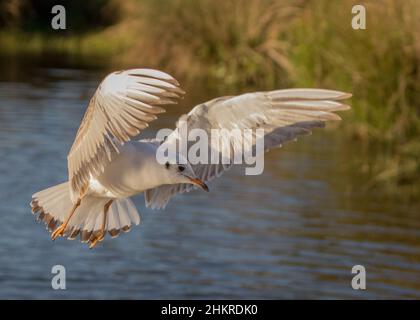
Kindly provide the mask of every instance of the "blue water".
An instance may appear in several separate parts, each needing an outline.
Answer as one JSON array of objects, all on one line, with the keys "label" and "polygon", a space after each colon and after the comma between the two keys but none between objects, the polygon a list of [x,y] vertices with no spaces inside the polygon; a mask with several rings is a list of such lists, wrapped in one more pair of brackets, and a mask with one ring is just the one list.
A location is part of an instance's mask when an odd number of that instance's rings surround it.
[{"label": "blue water", "polygon": [[[349,144],[340,134],[340,127],[321,131],[266,155],[264,175],[246,177],[241,169],[231,171],[210,184],[211,193],[196,191],[173,198],[165,211],[146,210],[142,195],[133,198],[143,221],[129,233],[112,240],[107,239],[92,251],[78,241],[59,240],[52,242],[43,225],[35,223],[29,205],[32,193],[67,179],[66,157],[88,100],[105,71],[41,68],[35,68],[4,73],[0,76],[0,298],[37,299],[41,298],[146,299],[171,298],[213,299],[232,298],[278,299],[283,298],[360,298],[420,298],[420,212],[419,207],[402,205],[397,201],[377,201],[371,192],[362,189],[363,179],[356,161],[360,154],[359,146]],[[213,92],[186,86],[193,94],[179,105],[171,108],[145,135],[152,135],[155,128],[173,125],[177,117],[195,104],[212,96]],[[367,290],[353,290],[351,286],[351,267],[357,264],[364,265],[367,273]],[[66,269],[66,290],[53,290],[51,286],[53,265],[63,265]]]}]

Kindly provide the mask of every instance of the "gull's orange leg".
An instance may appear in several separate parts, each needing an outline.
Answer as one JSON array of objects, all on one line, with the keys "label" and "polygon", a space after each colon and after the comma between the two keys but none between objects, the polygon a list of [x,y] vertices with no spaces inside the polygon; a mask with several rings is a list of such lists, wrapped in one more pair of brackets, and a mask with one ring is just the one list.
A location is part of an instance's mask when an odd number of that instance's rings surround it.
[{"label": "gull's orange leg", "polygon": [[78,198],[78,199],[74,205],[73,206],[68,216],[64,222],[52,233],[51,238],[53,240],[54,240],[58,237],[63,235],[68,223],[78,207],[80,206],[81,202],[81,198]]},{"label": "gull's orange leg", "polygon": [[105,236],[105,230],[107,218],[107,213],[113,201],[114,200],[111,200],[107,202],[104,207],[103,217],[103,221],[102,226],[100,232],[97,236],[93,238],[89,247],[90,249],[94,248],[97,244],[98,242],[103,240]]}]

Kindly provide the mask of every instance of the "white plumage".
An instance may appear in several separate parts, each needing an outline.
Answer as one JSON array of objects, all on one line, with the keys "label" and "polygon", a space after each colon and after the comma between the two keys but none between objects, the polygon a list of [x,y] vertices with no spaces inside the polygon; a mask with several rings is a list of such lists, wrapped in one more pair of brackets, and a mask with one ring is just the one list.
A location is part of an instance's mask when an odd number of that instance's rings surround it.
[{"label": "white plumage", "polygon": [[[132,223],[138,224],[141,220],[129,197],[144,191],[146,205],[155,208],[163,208],[174,194],[189,191],[196,185],[206,189],[205,182],[219,176],[233,165],[233,157],[224,164],[187,164],[183,166],[159,164],[156,159],[156,150],[163,141],[153,140],[129,140],[148,126],[148,123],[156,119],[158,114],[164,112],[162,105],[175,103],[184,93],[175,79],[166,73],[149,69],[134,69],[111,73],[102,81],[90,102],[68,157],[69,181],[33,194],[31,208],[53,233],[52,238],[63,236],[73,239],[80,233],[82,242],[89,242],[91,247],[103,240],[106,230],[113,238],[123,231],[128,232]],[[323,126],[326,120],[341,120],[334,112],[349,109],[348,105],[340,102],[352,95],[338,91],[317,89],[288,89],[265,92],[249,93],[233,97],[222,97],[197,105],[186,115],[181,116],[173,133],[165,141],[166,145],[180,143],[182,125],[188,126],[188,130],[203,129],[210,135],[212,129],[264,129],[264,150],[281,146],[285,142],[307,133],[314,128]],[[244,142],[243,149],[252,149],[256,141],[254,137]],[[215,148],[210,140],[209,148]],[[234,149],[236,145],[232,144],[228,148]]]}]

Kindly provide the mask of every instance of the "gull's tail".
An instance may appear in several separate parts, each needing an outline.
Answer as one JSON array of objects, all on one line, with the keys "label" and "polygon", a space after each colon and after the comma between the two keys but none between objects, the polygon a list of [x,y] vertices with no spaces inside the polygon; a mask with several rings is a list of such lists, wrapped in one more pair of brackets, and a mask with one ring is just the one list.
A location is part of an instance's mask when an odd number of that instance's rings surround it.
[{"label": "gull's tail", "polygon": [[[73,205],[70,196],[70,190],[69,183],[65,182],[38,192],[33,194],[31,204],[33,214],[37,215],[37,221],[44,221],[48,231],[52,232],[65,221]],[[71,240],[75,239],[79,234],[82,242],[91,242],[99,232],[103,223],[103,212],[105,204],[111,199],[91,196],[85,196],[82,200],[80,205],[76,210],[69,222],[65,231],[64,236]],[[140,217],[134,205],[130,199],[115,199],[112,203],[107,214],[105,229],[112,237],[118,236],[121,231],[126,232],[130,231],[131,223],[140,224]]]}]

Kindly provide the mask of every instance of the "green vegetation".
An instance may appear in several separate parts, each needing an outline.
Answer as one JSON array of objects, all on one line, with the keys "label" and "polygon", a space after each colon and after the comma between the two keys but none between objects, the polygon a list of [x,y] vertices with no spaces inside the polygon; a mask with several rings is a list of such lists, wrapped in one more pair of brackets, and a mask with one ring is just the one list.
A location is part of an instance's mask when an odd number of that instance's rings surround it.
[{"label": "green vegetation", "polygon": [[371,1],[366,2],[367,20],[367,29],[362,31],[351,30],[350,20],[350,9],[343,11],[343,7],[350,8],[354,1],[325,1],[311,2],[297,22],[290,30],[289,38],[291,50],[288,56],[295,69],[294,84],[301,86],[321,86],[345,89],[354,93],[352,122],[347,122],[349,133],[365,145],[365,149],[371,154],[370,161],[363,166],[372,178],[368,185],[379,187],[388,194],[394,194],[401,197],[414,199],[420,195],[420,48],[420,1],[397,1],[389,0],[377,2]]},{"label": "green vegetation", "polygon": [[52,53],[70,56],[110,57],[123,51],[127,44],[123,41],[129,41],[128,37],[124,39],[114,32],[108,32],[109,27],[116,24],[119,19],[121,12],[118,1],[98,0],[87,1],[81,0],[64,0],[59,2],[66,8],[66,18],[67,30],[52,30],[51,25],[52,14],[51,9],[57,2],[50,0],[41,1],[27,0],[0,0],[0,55],[41,55],[45,53]]},{"label": "green vegetation", "polygon": [[45,53],[55,53],[67,55],[81,55],[105,57],[110,57],[115,54],[120,52],[126,45],[122,39],[116,39],[110,43],[107,35],[94,33],[82,35],[66,35],[65,37],[49,36],[39,32],[35,32],[29,33],[25,32],[7,31],[0,31],[0,43],[2,55],[11,55],[28,54],[39,55]]},{"label": "green vegetation", "polygon": [[[394,195],[402,199],[416,199],[420,194],[420,44],[420,2],[416,0],[362,1],[367,10],[367,30],[355,30],[351,28],[351,7],[361,1],[292,0],[140,0],[95,0],[88,6],[75,6],[79,1],[64,1],[69,17],[68,30],[53,32],[40,26],[49,26],[51,14],[39,15],[40,10],[48,10],[49,0],[40,8],[35,5],[36,1],[0,0],[0,28],[0,46],[2,55],[16,55],[21,53],[38,54],[53,52],[73,56],[81,55],[110,57],[115,67],[144,65],[163,68],[185,79],[202,79],[228,87],[256,87],[260,89],[289,86],[318,86],[338,89],[355,93],[352,102],[353,110],[345,122],[349,138],[358,139],[367,161],[359,166],[372,178],[367,185],[378,188],[385,194]],[[72,13],[79,12],[72,21]]]}]

